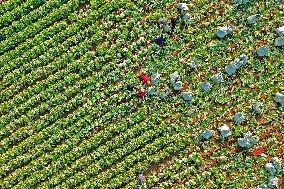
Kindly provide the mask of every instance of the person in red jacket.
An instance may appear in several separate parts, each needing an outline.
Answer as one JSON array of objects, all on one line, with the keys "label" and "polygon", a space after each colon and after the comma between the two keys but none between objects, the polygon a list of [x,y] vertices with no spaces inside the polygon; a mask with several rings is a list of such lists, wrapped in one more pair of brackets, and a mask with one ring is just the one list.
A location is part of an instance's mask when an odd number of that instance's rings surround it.
[{"label": "person in red jacket", "polygon": [[151,79],[148,75],[144,74],[142,74],[141,77],[142,80],[145,84],[150,85],[151,83]]},{"label": "person in red jacket", "polygon": [[257,156],[263,153],[265,150],[263,147],[258,147],[260,148],[255,149],[252,153],[253,156]]},{"label": "person in red jacket", "polygon": [[147,93],[145,89],[141,87],[138,93],[139,98],[140,97],[144,97],[146,94]]}]

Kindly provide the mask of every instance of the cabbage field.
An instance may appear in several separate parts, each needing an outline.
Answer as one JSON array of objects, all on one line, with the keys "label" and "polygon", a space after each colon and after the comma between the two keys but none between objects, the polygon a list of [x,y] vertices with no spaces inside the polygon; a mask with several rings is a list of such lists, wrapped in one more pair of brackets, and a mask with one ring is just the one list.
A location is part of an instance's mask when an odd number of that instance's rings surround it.
[{"label": "cabbage field", "polygon": [[284,0],[276,0],[125,0],[1,0],[0,5],[0,188],[44,188],[96,188],[193,189],[247,189],[284,189]]}]

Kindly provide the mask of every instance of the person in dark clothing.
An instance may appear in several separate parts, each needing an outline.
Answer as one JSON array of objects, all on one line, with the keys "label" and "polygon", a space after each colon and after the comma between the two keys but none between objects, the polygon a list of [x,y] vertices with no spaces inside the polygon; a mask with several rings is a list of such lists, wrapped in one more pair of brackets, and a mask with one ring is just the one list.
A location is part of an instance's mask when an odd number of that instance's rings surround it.
[{"label": "person in dark clothing", "polygon": [[129,84],[128,86],[127,84],[127,89],[130,91],[134,89],[134,85],[133,84]]},{"label": "person in dark clothing", "polygon": [[164,45],[165,40],[163,36],[159,37],[155,39],[155,43],[161,47]]},{"label": "person in dark clothing", "polygon": [[178,18],[176,17],[172,17],[171,20],[171,27],[172,25],[171,30],[171,35],[174,30],[178,21]]}]

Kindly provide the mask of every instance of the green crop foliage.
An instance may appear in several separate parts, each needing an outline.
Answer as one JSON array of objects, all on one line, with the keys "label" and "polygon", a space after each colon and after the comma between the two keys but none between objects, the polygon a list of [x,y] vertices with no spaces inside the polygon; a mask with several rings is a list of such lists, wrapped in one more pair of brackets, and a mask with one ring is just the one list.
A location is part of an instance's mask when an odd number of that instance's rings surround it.
[{"label": "green crop foliage", "polygon": [[[283,46],[275,45],[275,39],[283,37],[284,17],[283,3],[278,1],[236,0],[194,0],[190,1],[170,0],[155,1],[151,0],[136,1],[124,0],[48,0],[3,0],[0,6],[0,188],[170,188],[254,188],[265,183],[275,188],[269,178],[282,178],[284,158],[283,146],[284,126],[284,57]],[[263,46],[269,47],[265,56],[260,57],[256,50]],[[256,23],[248,23],[248,17],[258,15]],[[167,18],[166,22],[158,26],[157,21],[161,18]],[[174,30],[172,26],[173,16],[178,17]],[[242,113],[244,118],[235,118],[236,113]],[[201,135],[205,131],[209,131],[208,138]],[[256,103],[262,104],[255,110]],[[275,162],[275,157],[279,157],[279,162]],[[245,139],[249,140],[245,146]]]}]

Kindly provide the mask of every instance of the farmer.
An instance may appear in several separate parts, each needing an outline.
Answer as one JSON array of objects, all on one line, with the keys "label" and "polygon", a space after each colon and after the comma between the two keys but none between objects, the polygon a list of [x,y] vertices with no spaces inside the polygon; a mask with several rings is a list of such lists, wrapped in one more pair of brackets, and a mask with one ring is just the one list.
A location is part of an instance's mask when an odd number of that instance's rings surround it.
[{"label": "farmer", "polygon": [[172,17],[171,20],[171,35],[174,30],[176,26],[178,19],[177,17]]},{"label": "farmer", "polygon": [[129,84],[128,86],[127,84],[127,89],[130,91],[134,89],[134,85],[133,84]]},{"label": "farmer", "polygon": [[164,44],[165,40],[163,36],[159,37],[155,39],[155,43],[158,44],[162,49],[162,47]]},{"label": "farmer", "polygon": [[151,83],[151,78],[146,74],[142,74],[141,77],[142,80],[145,84],[150,85]]},{"label": "farmer", "polygon": [[161,18],[159,19],[157,25],[158,23],[158,27],[161,29],[162,27],[165,32],[170,32],[171,30],[171,28],[168,23],[169,22],[167,18]]},{"label": "farmer", "polygon": [[144,175],[143,174],[139,174],[138,177],[139,181],[140,179],[141,184],[146,184],[146,179]]},{"label": "farmer", "polygon": [[179,10],[181,15],[182,15],[186,14],[189,10],[189,9],[186,3],[179,3],[177,6],[177,7]]},{"label": "farmer", "polygon": [[160,18],[157,23],[159,28],[161,28],[163,26],[168,24],[168,20],[165,18]]},{"label": "farmer", "polygon": [[144,97],[145,96],[147,92],[146,91],[143,87],[141,87],[137,95],[140,97]]}]

